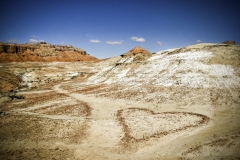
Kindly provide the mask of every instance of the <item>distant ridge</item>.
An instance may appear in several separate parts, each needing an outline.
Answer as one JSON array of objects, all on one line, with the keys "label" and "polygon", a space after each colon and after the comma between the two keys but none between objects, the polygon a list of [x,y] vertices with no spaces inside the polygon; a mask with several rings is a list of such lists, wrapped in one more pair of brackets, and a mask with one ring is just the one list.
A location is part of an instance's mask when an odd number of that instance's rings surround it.
[{"label": "distant ridge", "polygon": [[236,42],[231,40],[227,40],[227,41],[222,42],[222,44],[234,45],[238,45],[237,44]]},{"label": "distant ridge", "polygon": [[76,48],[70,45],[55,45],[49,44],[45,42],[39,42],[41,43],[33,44],[12,44],[0,43],[0,62],[56,62],[67,62],[88,61],[101,61],[95,57],[91,56],[88,54],[83,50],[79,48]]}]

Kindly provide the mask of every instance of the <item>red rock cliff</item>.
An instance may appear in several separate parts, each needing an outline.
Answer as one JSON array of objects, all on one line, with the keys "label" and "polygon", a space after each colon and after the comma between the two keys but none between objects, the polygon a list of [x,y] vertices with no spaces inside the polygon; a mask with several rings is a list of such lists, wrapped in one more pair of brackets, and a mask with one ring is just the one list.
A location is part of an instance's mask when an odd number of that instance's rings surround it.
[{"label": "red rock cliff", "polygon": [[52,62],[56,61],[63,62],[67,62],[86,61],[101,61],[95,57],[91,56],[88,54],[83,50],[79,48],[74,48],[73,46],[67,45],[56,45],[48,44],[45,42],[40,42],[42,43],[34,44],[10,44],[0,43],[0,62],[25,62],[29,61],[36,62]]}]

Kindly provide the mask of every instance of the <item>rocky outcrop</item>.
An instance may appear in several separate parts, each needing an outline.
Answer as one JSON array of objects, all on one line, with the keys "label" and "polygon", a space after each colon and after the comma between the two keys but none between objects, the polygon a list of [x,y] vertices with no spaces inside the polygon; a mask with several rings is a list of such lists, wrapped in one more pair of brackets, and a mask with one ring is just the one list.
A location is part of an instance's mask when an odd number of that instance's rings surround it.
[{"label": "rocky outcrop", "polygon": [[222,43],[222,44],[235,45],[236,45],[236,42],[234,41],[228,40],[223,42]]},{"label": "rocky outcrop", "polygon": [[129,51],[121,55],[120,60],[119,58],[115,64],[115,66],[127,65],[136,64],[140,65],[145,62],[148,58],[152,56],[152,54],[146,50],[140,47],[141,46],[136,46],[136,47]]},{"label": "rocky outcrop", "polygon": [[55,45],[49,44],[45,42],[41,42],[37,44],[10,44],[0,43],[0,62],[27,62],[25,61],[48,62],[57,61],[64,62],[85,61],[98,61],[100,60],[88,54],[83,50],[79,48],[76,48],[70,45]]},{"label": "rocky outcrop", "polygon": [[121,55],[122,57],[127,56],[133,56],[139,54],[147,56],[151,56],[152,54],[146,50],[140,47],[141,46],[136,46],[136,47],[129,51]]}]

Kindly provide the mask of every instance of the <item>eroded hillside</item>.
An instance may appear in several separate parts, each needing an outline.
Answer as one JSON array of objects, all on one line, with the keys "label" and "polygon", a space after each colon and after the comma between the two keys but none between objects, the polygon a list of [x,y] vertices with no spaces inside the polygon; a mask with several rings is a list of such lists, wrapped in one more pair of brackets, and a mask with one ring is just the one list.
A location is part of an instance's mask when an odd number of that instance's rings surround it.
[{"label": "eroded hillside", "polygon": [[14,98],[10,101],[1,104],[0,131],[1,136],[0,149],[2,159],[112,159],[139,159],[143,160],[154,159],[239,159],[240,155],[238,151],[240,144],[240,73],[240,47],[236,45],[222,44],[198,44],[181,48],[162,51],[152,55],[148,54],[143,54],[144,50],[138,47],[136,54],[126,54],[96,63],[28,63],[23,67],[17,63],[11,64],[0,64],[19,77],[19,85],[16,90],[16,96],[21,98]]}]

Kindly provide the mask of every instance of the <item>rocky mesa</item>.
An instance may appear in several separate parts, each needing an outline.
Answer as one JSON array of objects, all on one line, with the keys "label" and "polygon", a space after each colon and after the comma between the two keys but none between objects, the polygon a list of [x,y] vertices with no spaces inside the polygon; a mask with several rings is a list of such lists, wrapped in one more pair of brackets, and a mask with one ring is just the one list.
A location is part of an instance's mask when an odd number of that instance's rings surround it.
[{"label": "rocky mesa", "polygon": [[55,45],[49,44],[45,42],[39,42],[41,43],[33,44],[28,43],[26,44],[12,44],[0,43],[0,63],[7,62],[29,62],[27,61],[34,62],[68,62],[87,61],[101,61],[95,57],[91,56],[88,54],[83,50],[79,48],[76,48],[70,45]]}]

